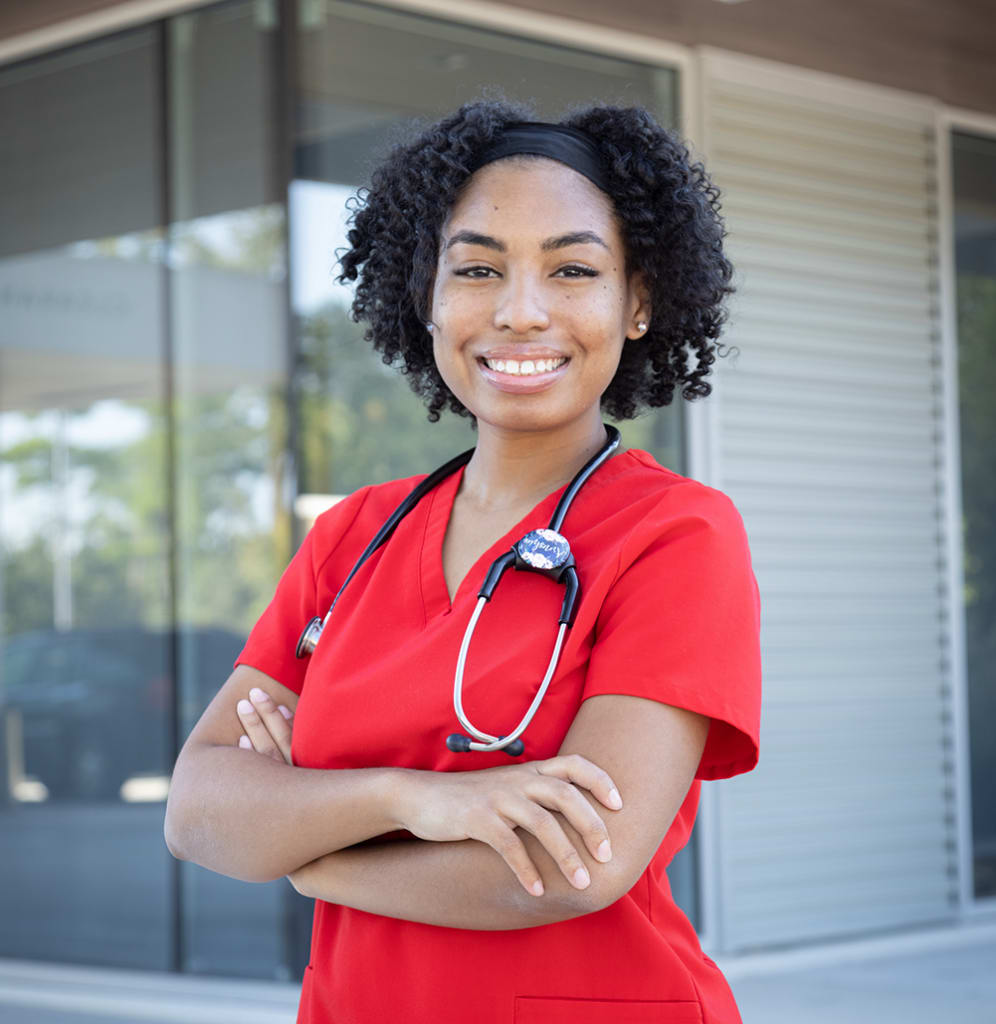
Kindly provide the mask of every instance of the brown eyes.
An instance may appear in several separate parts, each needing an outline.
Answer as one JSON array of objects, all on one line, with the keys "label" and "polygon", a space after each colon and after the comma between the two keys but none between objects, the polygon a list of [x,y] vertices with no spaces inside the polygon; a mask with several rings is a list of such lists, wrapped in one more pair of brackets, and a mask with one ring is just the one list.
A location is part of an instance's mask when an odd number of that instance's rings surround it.
[{"label": "brown eyes", "polygon": [[[587,277],[599,277],[599,272],[590,267],[579,265],[567,265],[559,268],[554,275],[564,277],[569,279]],[[494,268],[486,266],[470,266],[453,271],[455,276],[462,276],[472,279],[485,279],[500,276]]]}]

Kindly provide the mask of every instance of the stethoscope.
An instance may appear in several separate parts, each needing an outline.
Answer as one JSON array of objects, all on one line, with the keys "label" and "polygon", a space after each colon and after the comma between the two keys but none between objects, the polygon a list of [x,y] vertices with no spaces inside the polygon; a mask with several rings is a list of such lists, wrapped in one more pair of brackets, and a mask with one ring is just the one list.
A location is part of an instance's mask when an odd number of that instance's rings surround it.
[{"label": "stethoscope", "polygon": [[[525,746],[520,738],[539,708],[557,668],[566,632],[573,625],[580,591],[576,563],[567,540],[559,531],[574,500],[583,485],[618,447],[620,436],[617,429],[605,424],[607,439],[600,451],[582,467],[569,484],[559,501],[547,528],[530,531],[491,564],[478,594],[478,600],[462,640],[455,670],[453,704],[457,719],[469,735],[454,733],[446,738],[447,749],[455,752],[503,750],[512,757],[522,756]],[[542,681],[528,709],[514,730],[506,736],[495,736],[476,728],[466,715],[462,702],[464,670],[471,640],[483,608],[490,600],[501,578],[509,568],[538,573],[564,585],[565,591],[555,645]],[[323,619],[315,616],[303,630],[296,648],[296,656],[301,659],[313,653],[338,601],[349,582],[368,558],[389,539],[400,522],[435,485],[469,462],[474,450],[469,449],[437,469],[416,486],[394,511],[371,540],[341,585]]]}]

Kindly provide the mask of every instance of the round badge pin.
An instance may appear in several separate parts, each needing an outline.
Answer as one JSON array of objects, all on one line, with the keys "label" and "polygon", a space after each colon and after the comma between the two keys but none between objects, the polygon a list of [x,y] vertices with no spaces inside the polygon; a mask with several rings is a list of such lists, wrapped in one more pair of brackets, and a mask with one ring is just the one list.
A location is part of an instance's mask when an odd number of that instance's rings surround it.
[{"label": "round badge pin", "polygon": [[568,540],[555,531],[545,528],[531,531],[519,540],[516,546],[516,551],[523,562],[535,569],[550,570],[559,568],[567,562],[571,554]]}]

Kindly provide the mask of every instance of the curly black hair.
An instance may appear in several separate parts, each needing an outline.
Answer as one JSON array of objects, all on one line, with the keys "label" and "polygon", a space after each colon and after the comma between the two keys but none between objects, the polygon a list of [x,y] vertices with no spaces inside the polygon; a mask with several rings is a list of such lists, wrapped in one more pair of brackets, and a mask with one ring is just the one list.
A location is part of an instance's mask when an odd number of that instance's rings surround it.
[{"label": "curly black hair", "polygon": [[[705,397],[712,389],[706,378],[717,354],[717,340],[727,315],[723,303],[731,288],[732,267],[722,252],[723,227],[718,194],[701,163],[692,163],[686,145],[642,108],[594,106],[576,112],[559,123],[586,132],[598,146],[626,252],[627,272],[642,271],[650,291],[652,315],[649,330],[641,340],[626,342],[617,372],[602,398],[602,409],[616,421],[632,418],[645,408],[669,405],[678,385],[684,398]],[[397,145],[373,174],[371,184],[351,201],[350,247],[340,257],[339,283],[358,280],[352,311],[353,320],[367,322],[366,336],[387,364],[399,367],[415,391],[426,400],[431,422],[446,408],[460,415],[471,415],[443,382],[434,362],[431,337],[426,329],[442,226],[472,174],[468,169],[508,123],[533,119],[524,108],[502,101],[487,100],[470,103],[420,132],[413,141]]]}]

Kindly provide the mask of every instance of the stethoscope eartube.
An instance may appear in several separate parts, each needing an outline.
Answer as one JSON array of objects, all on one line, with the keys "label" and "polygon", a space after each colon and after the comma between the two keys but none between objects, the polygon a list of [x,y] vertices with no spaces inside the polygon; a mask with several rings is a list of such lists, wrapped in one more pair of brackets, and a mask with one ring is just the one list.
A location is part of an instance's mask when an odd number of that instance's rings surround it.
[{"label": "stethoscope eartube", "polygon": [[[469,735],[453,733],[446,738],[446,747],[454,752],[503,750],[513,758],[524,754],[524,745],[520,737],[536,714],[556,671],[566,633],[574,621],[581,590],[575,560],[568,541],[559,531],[574,499],[585,482],[609,457],[619,444],[620,436],[616,428],[605,424],[607,440],[598,453],[581,468],[564,491],[547,528],[530,531],[492,563],[479,590],[477,602],[461,643],[454,679],[453,705],[458,720]],[[490,601],[504,573],[511,568],[543,575],[566,588],[558,624],[558,633],[544,677],[527,711],[513,731],[505,736],[495,736],[477,729],[468,719],[462,705],[463,678],[469,646],[483,609]],[[439,468],[419,484],[395,510],[367,546],[339,589],[324,619],[314,618],[307,624],[297,644],[296,656],[301,659],[313,653],[340,595],[361,566],[393,533],[399,522],[413,509],[420,499],[446,477],[468,462],[473,452],[471,448]]]}]

